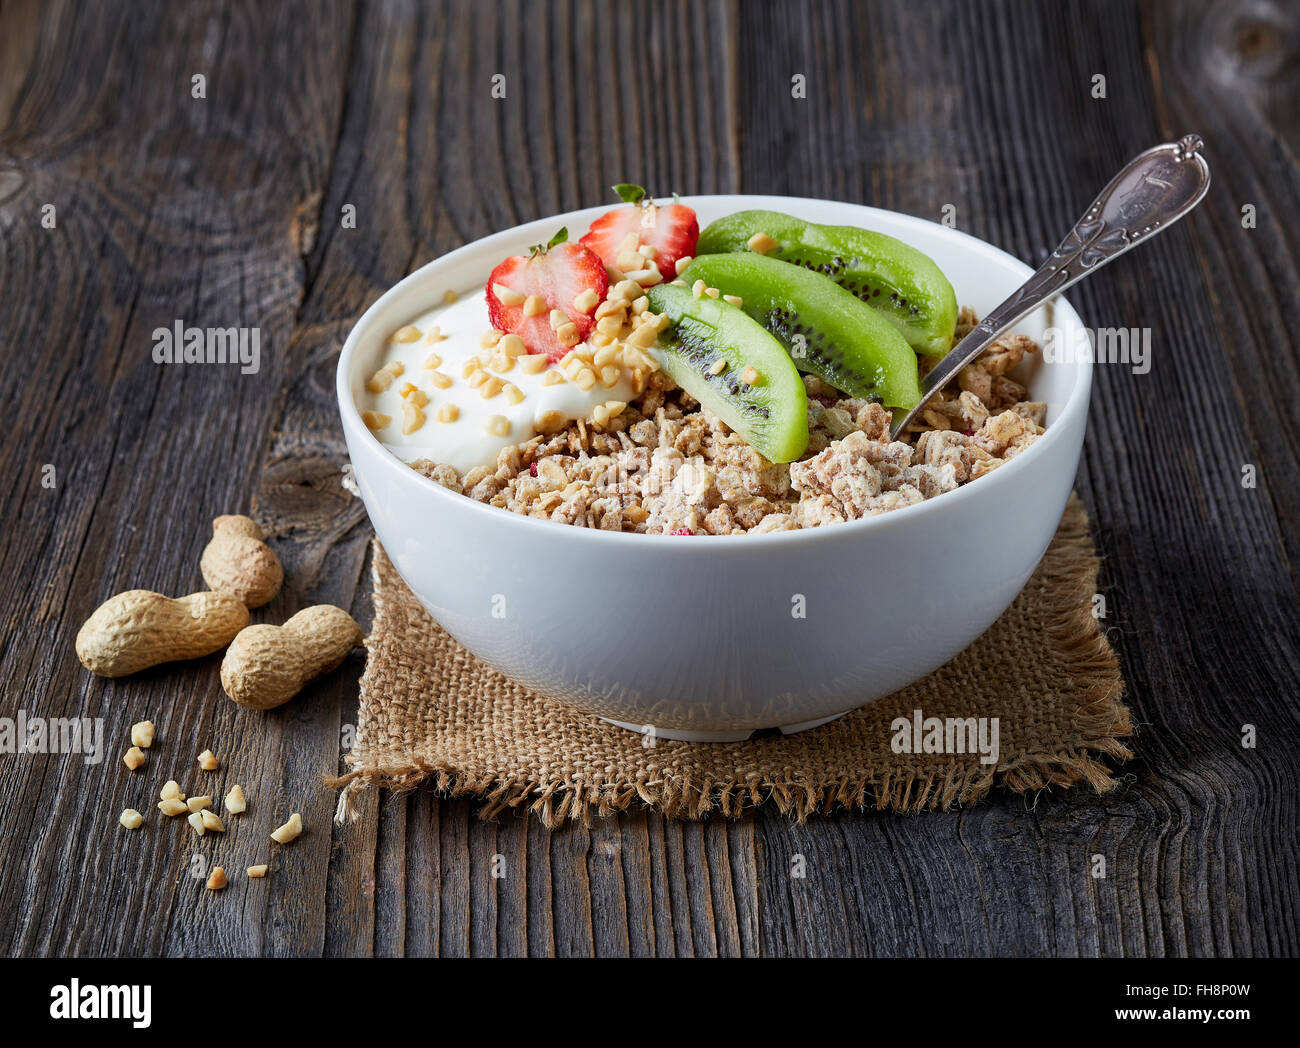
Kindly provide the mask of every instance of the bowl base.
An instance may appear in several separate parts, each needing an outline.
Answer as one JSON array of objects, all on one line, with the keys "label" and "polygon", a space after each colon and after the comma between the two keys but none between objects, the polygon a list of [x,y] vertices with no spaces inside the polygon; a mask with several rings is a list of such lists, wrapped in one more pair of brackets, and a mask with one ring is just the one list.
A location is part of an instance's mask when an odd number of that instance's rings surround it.
[{"label": "bowl base", "polygon": [[[777,730],[783,735],[791,735],[815,728],[838,719],[850,711],[846,710],[826,717],[773,728],[741,729],[730,731],[696,731],[654,728],[654,737],[672,741],[723,743],[744,741],[761,732]],[[601,717],[602,721],[639,734],[647,734],[646,725],[639,725]]]}]

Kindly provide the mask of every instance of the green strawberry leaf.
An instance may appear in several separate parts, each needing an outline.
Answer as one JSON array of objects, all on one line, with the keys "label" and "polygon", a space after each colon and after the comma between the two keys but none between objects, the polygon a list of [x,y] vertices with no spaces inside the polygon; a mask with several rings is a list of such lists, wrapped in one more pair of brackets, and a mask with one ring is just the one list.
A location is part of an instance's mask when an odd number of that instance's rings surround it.
[{"label": "green strawberry leaf", "polygon": [[635,184],[621,183],[613,186],[613,190],[624,202],[635,205],[641,203],[646,197],[646,192],[644,188]]}]

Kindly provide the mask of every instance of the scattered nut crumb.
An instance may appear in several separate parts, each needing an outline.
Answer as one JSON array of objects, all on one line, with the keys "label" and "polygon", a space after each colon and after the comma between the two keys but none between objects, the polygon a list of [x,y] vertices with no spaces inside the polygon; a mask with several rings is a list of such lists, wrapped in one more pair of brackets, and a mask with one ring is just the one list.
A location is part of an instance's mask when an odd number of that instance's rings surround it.
[{"label": "scattered nut crumb", "polygon": [[209,795],[200,795],[187,798],[187,802],[188,811],[195,812],[199,812],[211,806],[213,798]]},{"label": "scattered nut crumb", "polygon": [[135,770],[144,765],[147,759],[143,751],[137,746],[132,746],[123,757],[123,763],[131,770]]},{"label": "scattered nut crumb", "polygon": [[262,878],[266,876],[269,868],[267,864],[259,864],[247,867],[247,876],[251,878]]},{"label": "scattered nut crumb", "polygon": [[220,763],[211,750],[204,750],[198,757],[198,762],[201,768],[206,771],[214,771],[220,769]]},{"label": "scattered nut crumb", "polygon": [[163,814],[171,817],[187,812],[188,808],[185,801],[175,798],[166,798],[159,802],[157,806]]},{"label": "scattered nut crumb", "polygon": [[143,820],[142,814],[134,809],[127,808],[120,815],[119,821],[122,826],[128,829],[135,829],[139,828]]},{"label": "scattered nut crumb", "polygon": [[304,831],[300,813],[294,812],[286,822],[271,833],[271,839],[281,844],[286,844],[296,839]]},{"label": "scattered nut crumb", "polygon": [[219,890],[224,888],[228,885],[228,880],[223,867],[218,866],[213,869],[206,883],[207,890]]},{"label": "scattered nut crumb", "polygon": [[163,787],[160,794],[162,800],[172,799],[185,800],[185,795],[178,783],[174,780],[169,780]]},{"label": "scattered nut crumb", "polygon": [[757,232],[747,242],[748,249],[761,254],[766,254],[770,252],[778,246],[778,242],[763,232]]},{"label": "scattered nut crumb", "polygon": [[224,824],[216,814],[206,809],[199,813],[203,825],[205,830],[216,832],[225,832]]},{"label": "scattered nut crumb", "polygon": [[245,795],[241,785],[237,784],[229,790],[224,800],[224,805],[227,811],[232,814],[242,813],[247,810],[247,804]]},{"label": "scattered nut crumb", "polygon": [[133,725],[131,731],[131,741],[133,745],[142,749],[150,749],[155,733],[155,726],[151,721],[145,720]]},{"label": "scattered nut crumb", "polygon": [[202,818],[200,813],[196,812],[188,816],[187,821],[194,830],[197,835],[201,837],[205,834],[205,829]]}]

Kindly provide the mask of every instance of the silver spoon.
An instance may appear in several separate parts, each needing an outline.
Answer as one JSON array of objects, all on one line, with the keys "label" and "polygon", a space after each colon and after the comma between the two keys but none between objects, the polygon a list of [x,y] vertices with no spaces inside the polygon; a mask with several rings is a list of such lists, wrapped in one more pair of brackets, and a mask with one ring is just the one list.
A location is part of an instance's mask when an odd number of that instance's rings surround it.
[{"label": "silver spoon", "polygon": [[1208,165],[1200,153],[1203,144],[1200,137],[1189,133],[1176,142],[1159,145],[1138,155],[1112,179],[1054,252],[1030,278],[972,329],[924,378],[920,403],[892,423],[891,438],[895,439],[929,399],[1011,327],[1051,298],[1187,214],[1206,194],[1211,179]]}]

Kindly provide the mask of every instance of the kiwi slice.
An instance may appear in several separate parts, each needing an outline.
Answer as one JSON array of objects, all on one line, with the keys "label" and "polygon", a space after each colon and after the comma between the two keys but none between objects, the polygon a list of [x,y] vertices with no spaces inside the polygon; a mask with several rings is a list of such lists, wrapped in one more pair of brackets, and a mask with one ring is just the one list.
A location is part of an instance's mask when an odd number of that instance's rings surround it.
[{"label": "kiwi slice", "polygon": [[803,454],[808,444],[807,403],[803,382],[781,343],[742,310],[710,297],[696,298],[689,289],[661,284],[648,290],[650,310],[668,316],[672,323],[658,338],[666,372],[678,385],[725,422],[772,463],[794,462]]},{"label": "kiwi slice", "polygon": [[887,319],[828,278],[793,264],[751,252],[698,256],[681,276],[688,285],[699,279],[726,294],[740,297],[742,309],[784,344],[799,371],[810,372],[850,396],[879,400],[889,407],[911,408],[921,399],[917,359],[907,341]]},{"label": "kiwi slice", "polygon": [[851,226],[820,225],[774,211],[751,210],[734,213],[710,224],[700,235],[696,255],[747,251],[753,237],[763,233],[776,244],[763,254],[821,273],[885,315],[917,352],[931,356],[944,356],[951,347],[957,316],[957,303],[953,288],[938,266],[928,256],[891,236]]}]

